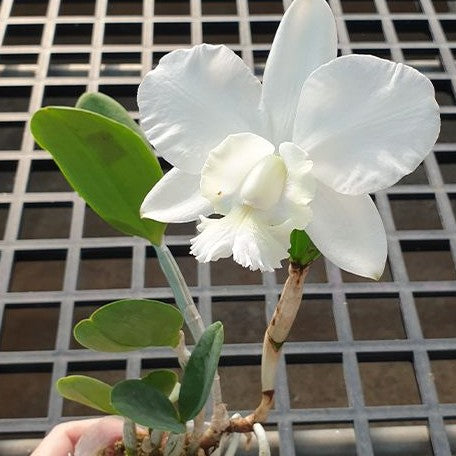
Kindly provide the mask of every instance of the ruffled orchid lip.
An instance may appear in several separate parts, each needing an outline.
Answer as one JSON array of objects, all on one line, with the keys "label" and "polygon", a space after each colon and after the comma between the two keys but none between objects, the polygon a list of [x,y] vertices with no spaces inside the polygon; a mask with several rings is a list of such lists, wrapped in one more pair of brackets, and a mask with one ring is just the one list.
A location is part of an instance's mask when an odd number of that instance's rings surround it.
[{"label": "ruffled orchid lip", "polygon": [[[302,157],[300,148],[280,147],[278,152],[284,154],[275,154],[275,147],[265,139],[250,133],[244,133],[229,136],[210,152],[202,171],[200,188],[202,195],[212,203],[216,212],[225,215],[222,219],[210,219],[202,217],[198,229],[201,233],[191,241],[192,245],[191,251],[201,263],[233,255],[235,261],[253,270],[270,271],[280,266],[280,261],[286,257],[289,244],[289,236],[292,229],[306,226],[311,217],[311,212],[308,206],[314,193],[314,181],[309,172],[311,168],[306,160],[302,161],[297,169],[287,169],[287,163],[295,164],[291,157],[297,152]],[[248,157],[241,168],[237,165],[242,157]]]},{"label": "ruffled orchid lip", "polygon": [[215,261],[221,258],[226,258],[232,255],[234,260],[243,266],[252,270],[271,271],[281,266],[281,260],[286,257],[289,244],[289,237],[291,228],[288,221],[280,225],[272,226],[264,223],[259,213],[250,207],[246,206],[238,206],[226,216],[219,219],[213,219],[201,217],[201,222],[197,227],[200,234],[191,240],[191,253],[201,262]]}]

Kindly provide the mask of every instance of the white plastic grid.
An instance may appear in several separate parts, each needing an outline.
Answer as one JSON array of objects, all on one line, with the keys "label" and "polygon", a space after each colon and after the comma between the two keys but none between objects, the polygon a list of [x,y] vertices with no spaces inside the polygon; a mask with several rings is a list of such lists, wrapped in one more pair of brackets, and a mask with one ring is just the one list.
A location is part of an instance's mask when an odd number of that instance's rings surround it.
[{"label": "white plastic grid", "polygon": [[[0,105],[0,192],[0,216],[5,219],[0,261],[0,322],[3,316],[3,340],[0,333],[0,398],[14,394],[14,380],[30,372],[40,371],[47,388],[68,371],[93,369],[93,361],[105,371],[120,371],[120,376],[136,377],[145,366],[174,365],[170,351],[154,349],[128,355],[90,353],[86,350],[69,348],[74,316],[86,303],[97,303],[132,296],[172,300],[171,290],[158,280],[146,278],[154,274],[143,241],[111,233],[104,237],[89,237],[85,231],[90,215],[83,202],[63,185],[54,174],[47,153],[37,150],[26,126],[32,112],[46,104],[72,104],[81,92],[102,90],[121,99],[137,118],[133,94],[142,77],[166,51],[207,41],[228,43],[260,77],[281,10],[292,2],[275,0],[154,0],[134,1],[2,0],[0,8]],[[440,299],[447,319],[456,304],[456,286],[454,268],[456,257],[456,106],[456,0],[329,0],[337,19],[340,53],[366,52],[414,65],[436,83],[442,103],[443,132],[434,152],[411,178],[375,196],[389,239],[389,276],[377,283],[353,279],[325,260],[319,262],[317,274],[305,287],[305,299],[331,300],[331,320],[335,328],[335,340],[308,341],[304,333],[286,345],[278,380],[276,406],[269,421],[279,429],[281,455],[294,455],[292,431],[301,425],[346,426],[355,428],[357,455],[375,455],[369,430],[385,420],[428,425],[433,455],[451,455],[445,427],[456,414],[456,396],[439,383],[437,365],[444,359],[446,368],[456,365],[456,321],[449,321],[445,337],[424,335],[425,316],[434,318],[439,309],[426,309]],[[282,274],[251,275],[239,272],[232,263],[187,266],[185,271],[198,270],[191,290],[208,324],[219,301],[265,302],[266,316],[270,317],[281,289]],[[45,349],[6,347],[5,336],[10,313],[29,307],[58,309],[54,345]],[[404,338],[359,337],[351,302],[359,298],[374,300],[381,297],[398,303]],[[52,390],[47,394],[39,394],[46,410],[38,417],[1,407],[0,430],[6,436],[44,431],[61,420],[64,401]],[[372,388],[382,388],[381,378],[369,385],[376,372],[362,373],[371,366],[394,370],[392,381],[404,383],[396,366],[411,366],[419,401],[393,405],[384,397],[372,399]],[[340,372],[347,402],[330,399],[303,402],[295,398],[297,388],[305,389],[311,379],[293,380],[293,365],[306,372]],[[239,369],[233,377],[231,366],[255,366],[245,372],[257,371],[262,345],[258,342],[226,344],[221,362],[226,368],[226,377],[237,386],[246,381]],[[57,235],[27,234],[26,219],[28,208],[44,216],[43,210],[61,208],[61,202],[71,206],[67,227],[56,230]],[[124,288],[91,288],[83,277],[103,268],[103,264],[115,265]],[[167,241],[185,267],[190,236],[187,226],[185,234],[169,234]],[[421,211],[408,223],[400,218],[401,197]],[[53,271],[54,281],[32,285],[31,277]],[[430,220],[432,210],[437,214],[436,225],[430,228],[419,220]],[[417,305],[424,295],[434,299],[426,306]],[[323,305],[318,305],[315,319],[323,319]],[[361,312],[365,323],[370,314]],[[25,395],[32,405],[36,398]],[[100,263],[90,266],[90,258]]]}]

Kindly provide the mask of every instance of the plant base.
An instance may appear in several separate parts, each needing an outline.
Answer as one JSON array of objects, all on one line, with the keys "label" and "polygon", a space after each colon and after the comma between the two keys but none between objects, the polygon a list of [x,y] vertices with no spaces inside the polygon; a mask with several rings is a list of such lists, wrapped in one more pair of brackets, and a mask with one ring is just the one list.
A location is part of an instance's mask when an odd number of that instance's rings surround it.
[{"label": "plant base", "polygon": [[[139,434],[138,432],[137,437],[137,441],[136,456],[158,456],[162,453],[157,450],[154,451],[151,447],[147,437],[143,433]],[[129,456],[126,451],[125,446],[122,440],[118,440],[113,445],[98,452],[95,456]]]}]

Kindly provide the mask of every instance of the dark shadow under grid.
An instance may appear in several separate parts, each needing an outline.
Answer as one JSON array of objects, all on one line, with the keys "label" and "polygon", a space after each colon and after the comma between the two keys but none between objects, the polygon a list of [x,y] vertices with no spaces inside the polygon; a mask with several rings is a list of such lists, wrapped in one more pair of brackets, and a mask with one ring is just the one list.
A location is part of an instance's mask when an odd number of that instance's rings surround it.
[{"label": "dark shadow under grid", "polygon": [[0,161],[0,192],[10,193],[13,191],[14,185],[17,166],[17,161],[10,160]]},{"label": "dark shadow under grid", "polygon": [[38,304],[22,304],[6,305],[4,312],[0,334],[0,351],[20,351],[53,350],[55,347],[56,337],[58,328],[59,310],[59,303],[40,303]]},{"label": "dark shadow under grid", "polygon": [[62,290],[65,266],[66,250],[19,250],[15,252],[14,261],[11,272],[9,287],[9,292],[42,291],[57,291]]},{"label": "dark shadow under grid", "polygon": [[45,16],[47,11],[48,4],[48,0],[15,0],[13,3],[10,14],[12,16]]},{"label": "dark shadow under grid", "polygon": [[60,0],[60,7],[58,12],[59,16],[90,16],[94,14],[95,10],[95,0]]},{"label": "dark shadow under grid", "polygon": [[22,144],[23,136],[24,132],[25,122],[17,121],[0,121],[0,150],[20,150]]},{"label": "dark shadow under grid", "polygon": [[[3,399],[9,397],[15,399],[8,402],[9,407],[0,407],[0,419],[5,418],[13,418],[22,419],[38,417],[46,417],[48,412],[48,401],[51,390],[51,380],[52,364],[43,364],[14,364],[7,366],[0,366],[0,395]],[[32,377],[34,381],[30,381]]]}]

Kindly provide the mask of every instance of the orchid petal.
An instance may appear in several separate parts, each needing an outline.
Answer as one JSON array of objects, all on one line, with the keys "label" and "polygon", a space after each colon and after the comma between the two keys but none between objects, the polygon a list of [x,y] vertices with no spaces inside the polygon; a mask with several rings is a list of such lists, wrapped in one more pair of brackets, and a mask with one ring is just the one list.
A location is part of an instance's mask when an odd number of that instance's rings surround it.
[{"label": "orchid petal", "polygon": [[274,153],[274,147],[271,143],[259,136],[249,133],[242,133],[234,135],[230,135],[214,149],[210,153],[201,173],[201,194],[211,202],[218,213],[225,214],[231,210],[233,203],[237,198],[241,189],[241,185],[244,180],[253,167],[265,157]]},{"label": "orchid petal", "polygon": [[271,271],[281,266],[280,261],[288,257],[288,250],[290,243],[290,233],[292,229],[289,221],[280,225],[270,226],[263,222],[254,209],[243,206],[239,206],[231,211],[228,215],[220,219],[201,218],[201,224],[197,227],[200,232],[198,236],[191,240],[191,253],[201,262],[215,261],[221,258],[226,258],[233,255],[233,259],[244,267],[248,267],[252,270]]},{"label": "orchid petal", "polygon": [[361,276],[379,279],[383,272],[387,254],[387,247],[386,236],[382,221],[375,205],[369,195],[361,195],[357,196],[340,194],[319,183],[315,197],[310,205],[313,211],[312,221],[308,224],[305,230],[315,245],[325,257],[342,269]]},{"label": "orchid petal", "polygon": [[286,12],[278,28],[266,65],[263,80],[263,100],[271,116],[275,144],[291,140],[294,120],[302,86],[305,80],[315,69],[333,59],[337,56],[337,35],[335,21],[330,8],[325,0],[294,0]]},{"label": "orchid petal", "polygon": [[242,60],[232,51],[224,46],[216,46],[203,44],[188,50],[175,50],[161,59],[157,67],[146,75],[138,90],[138,103],[142,125],[149,140],[163,157],[175,166],[184,171],[195,174],[200,172],[208,153],[230,134],[248,131],[260,134],[264,134],[265,124],[264,116],[260,110],[261,84]]},{"label": "orchid petal", "polygon": [[370,56],[351,55],[339,58],[321,67],[312,74],[304,84],[298,108],[293,140],[308,153],[314,164],[312,173],[326,185],[341,193],[356,195],[370,193],[391,186],[405,175],[413,171],[431,150],[438,137],[440,125],[439,108],[435,100],[433,86],[427,78],[411,67]]},{"label": "orchid petal", "polygon": [[140,211],[142,217],[164,222],[182,223],[197,220],[200,215],[208,215],[214,212],[211,204],[208,200],[201,196],[199,184],[200,180],[199,176],[186,173],[174,167],[158,182],[146,196],[141,206]]}]

